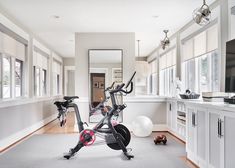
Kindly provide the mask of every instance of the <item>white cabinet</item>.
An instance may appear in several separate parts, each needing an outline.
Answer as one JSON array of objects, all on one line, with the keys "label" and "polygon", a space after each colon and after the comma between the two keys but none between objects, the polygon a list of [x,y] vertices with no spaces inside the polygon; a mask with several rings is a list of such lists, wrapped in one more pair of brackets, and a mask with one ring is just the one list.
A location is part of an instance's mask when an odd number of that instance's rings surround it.
[{"label": "white cabinet", "polygon": [[221,116],[219,111],[213,110],[209,110],[209,158],[208,163],[209,161],[209,167],[212,168],[220,168],[221,161],[220,157],[221,151],[221,139],[219,135],[220,124]]},{"label": "white cabinet", "polygon": [[167,124],[169,132],[170,132],[176,136],[180,139],[184,141],[185,141],[186,133],[186,111],[184,102],[173,100],[167,102]]},{"label": "white cabinet", "polygon": [[225,168],[235,168],[235,158],[234,160],[235,152],[235,117],[235,113],[229,112],[225,112],[224,119],[225,120],[222,120],[221,128],[222,126],[221,133],[221,137],[223,138],[222,142],[222,146],[224,146],[224,161],[221,162],[223,163]]},{"label": "white cabinet", "polygon": [[235,112],[232,112],[220,110],[216,110],[216,108],[203,108],[199,106],[190,104],[186,106],[187,112],[187,124],[186,147],[187,157],[197,165],[201,168],[235,168],[235,158],[234,160],[235,152]]},{"label": "white cabinet", "polygon": [[206,148],[208,143],[207,141],[208,137],[208,128],[207,124],[208,116],[207,109],[205,108],[201,108],[194,106],[187,106],[187,128],[186,143],[186,147],[187,157],[197,165],[201,168],[207,168],[207,152]]},{"label": "white cabinet", "polygon": [[206,148],[208,144],[207,141],[207,140],[209,136],[208,135],[209,130],[207,124],[208,116],[207,109],[203,108],[197,108],[196,111],[196,135],[197,133],[196,138],[197,138],[196,141],[197,155],[197,159],[199,167],[204,168],[208,167],[207,166],[207,152]]},{"label": "white cabinet", "polygon": [[196,121],[196,113],[195,108],[190,106],[191,107],[187,107],[187,118],[186,141],[186,150],[188,158],[196,164],[198,163],[196,155],[197,150],[196,143],[197,138]]},{"label": "white cabinet", "polygon": [[167,103],[167,123],[169,130],[174,132],[175,130],[176,132],[177,117],[176,106],[176,102],[174,101],[170,101],[168,102]]}]

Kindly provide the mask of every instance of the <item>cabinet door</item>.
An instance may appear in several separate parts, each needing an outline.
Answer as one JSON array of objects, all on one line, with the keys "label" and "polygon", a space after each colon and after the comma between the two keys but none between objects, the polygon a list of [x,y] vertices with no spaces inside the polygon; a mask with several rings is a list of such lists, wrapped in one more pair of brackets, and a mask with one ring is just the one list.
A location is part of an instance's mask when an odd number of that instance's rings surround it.
[{"label": "cabinet door", "polygon": [[172,124],[171,122],[172,126],[172,129],[173,131],[177,131],[177,103],[176,102],[172,102],[171,104],[172,106],[171,110],[172,118]]},{"label": "cabinet door", "polygon": [[196,164],[197,164],[197,160],[196,153],[197,155],[196,148],[196,130],[196,112],[194,108],[192,107],[187,107],[187,124],[186,146],[187,154],[188,158]]},{"label": "cabinet door", "polygon": [[207,128],[208,128],[206,124],[207,118],[207,109],[202,108],[198,108],[197,111],[196,119],[197,123],[196,122],[197,130],[197,154],[199,167],[207,167],[207,159],[206,155],[207,141],[206,141],[208,137],[207,134]]},{"label": "cabinet door", "polygon": [[227,168],[235,168],[235,158],[234,160],[235,152],[235,130],[234,132],[235,124],[235,114],[232,112],[225,112],[224,122],[223,122],[222,126],[224,126],[224,130],[222,132],[222,137],[224,137],[224,167]]},{"label": "cabinet door", "polygon": [[172,127],[171,125],[172,121],[172,111],[171,113],[172,106],[170,102],[167,102],[167,125],[170,130],[171,130],[171,126]]},{"label": "cabinet door", "polygon": [[209,167],[212,168],[221,168],[220,165],[220,157],[221,151],[220,146],[221,140],[219,134],[219,125],[220,115],[219,113],[215,113],[209,112]]}]

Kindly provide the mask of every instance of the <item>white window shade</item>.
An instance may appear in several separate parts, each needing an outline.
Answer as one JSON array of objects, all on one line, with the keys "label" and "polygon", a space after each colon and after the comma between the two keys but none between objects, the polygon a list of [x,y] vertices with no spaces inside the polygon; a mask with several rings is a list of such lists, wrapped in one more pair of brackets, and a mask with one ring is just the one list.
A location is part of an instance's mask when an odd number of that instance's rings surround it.
[{"label": "white window shade", "polygon": [[26,49],[25,45],[22,43],[17,41],[13,38],[3,33],[1,33],[0,36],[0,51],[4,52],[5,54],[9,54],[9,55],[14,57],[22,61],[25,61]]},{"label": "white window shade", "polygon": [[24,61],[25,60],[26,52],[26,48],[24,44],[17,41],[16,42],[16,56],[15,57],[20,60]]},{"label": "white window shade", "polygon": [[3,34],[4,33],[0,32],[0,52],[3,52]]},{"label": "white window shade", "polygon": [[173,60],[172,56],[172,52],[171,51],[167,53],[166,53],[165,57],[166,55],[166,67],[170,67],[172,64],[172,58]]},{"label": "white window shade", "polygon": [[176,53],[176,49],[174,49],[170,52],[172,52],[172,66],[175,65],[176,65],[176,58],[177,54]]},{"label": "white window shade", "polygon": [[194,56],[196,57],[202,55],[206,53],[206,32],[203,32],[198,35],[194,37]]},{"label": "white window shade", "polygon": [[36,51],[33,51],[33,65],[41,68],[47,70],[48,68],[48,57],[43,55]]},{"label": "white window shade", "polygon": [[42,60],[42,68],[45,70],[49,69],[48,68],[48,58],[45,56],[40,57],[42,58],[41,62]]},{"label": "white window shade", "polygon": [[155,60],[150,63],[151,67],[151,73],[157,73],[157,60]]},{"label": "white window shade", "polygon": [[160,66],[161,68],[159,69],[164,69],[172,66],[176,64],[176,48],[174,48],[170,50],[166,53],[160,57]]},{"label": "white window shade", "polygon": [[208,29],[207,34],[207,52],[213,51],[214,50],[218,48],[218,29],[216,24],[215,26],[212,26],[214,27]]},{"label": "white window shade", "polygon": [[16,41],[14,39],[9,36],[5,34],[3,34],[3,49],[4,53],[8,54],[12,56],[15,56],[16,54]]},{"label": "white window shade", "polygon": [[183,59],[181,60],[186,61],[194,57],[193,42],[193,40],[191,39],[187,41],[182,45],[182,53]]},{"label": "white window shade", "polygon": [[53,61],[53,72],[57,74],[61,74],[61,64],[58,62],[57,61]]},{"label": "white window shade", "polygon": [[165,69],[167,65],[166,62],[166,55],[162,55],[160,58],[160,63],[159,61],[160,65],[159,63],[160,69],[160,70]]}]

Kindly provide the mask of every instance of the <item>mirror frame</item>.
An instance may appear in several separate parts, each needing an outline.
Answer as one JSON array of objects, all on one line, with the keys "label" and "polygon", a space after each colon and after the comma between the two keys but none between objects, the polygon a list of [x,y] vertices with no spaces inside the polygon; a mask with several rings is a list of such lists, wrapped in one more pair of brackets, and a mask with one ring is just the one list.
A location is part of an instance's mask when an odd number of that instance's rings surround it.
[{"label": "mirror frame", "polygon": [[[122,83],[123,81],[123,49],[88,49],[88,105],[90,106],[91,102],[91,89],[90,84],[91,86],[90,81],[91,83],[90,78],[91,78],[90,73],[91,66],[90,65],[90,52],[93,51],[121,51],[121,61],[122,77]],[[120,120],[120,123],[124,122],[123,121],[123,112],[121,112],[119,116]],[[91,121],[90,118],[90,114],[89,113],[88,115],[89,118],[88,119],[89,123],[96,123],[98,122]],[[88,108],[88,112],[90,113],[90,107],[89,107]],[[122,96],[122,100],[123,102],[123,98]],[[105,87],[107,87],[106,85]]]}]

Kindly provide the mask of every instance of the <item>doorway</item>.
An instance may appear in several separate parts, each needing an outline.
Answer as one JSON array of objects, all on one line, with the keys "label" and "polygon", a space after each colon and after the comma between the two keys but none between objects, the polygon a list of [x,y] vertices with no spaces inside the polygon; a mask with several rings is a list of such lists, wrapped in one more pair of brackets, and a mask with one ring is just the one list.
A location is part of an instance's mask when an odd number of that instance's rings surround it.
[{"label": "doorway", "polygon": [[96,107],[99,103],[105,99],[104,91],[105,87],[105,73],[92,73],[90,74],[91,80],[91,87],[90,85],[91,91],[91,103],[93,107]]}]

